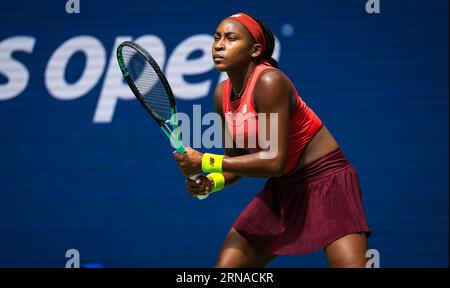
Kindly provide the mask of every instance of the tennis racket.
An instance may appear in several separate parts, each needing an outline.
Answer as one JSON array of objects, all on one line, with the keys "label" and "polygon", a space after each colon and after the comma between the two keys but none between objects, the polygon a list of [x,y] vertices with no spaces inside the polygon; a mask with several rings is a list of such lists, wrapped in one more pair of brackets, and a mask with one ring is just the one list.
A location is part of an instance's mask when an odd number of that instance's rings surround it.
[{"label": "tennis racket", "polygon": [[[166,78],[158,65],[151,55],[143,48],[137,44],[129,41],[120,44],[117,49],[117,58],[121,71],[133,93],[139,101],[160,127],[164,133],[170,140],[173,146],[178,153],[182,154],[186,152],[183,144],[180,135],[176,113],[176,105],[173,93],[169,84]],[[207,198],[208,195],[196,195],[196,198],[201,200]],[[195,180],[199,175],[190,176],[190,180]],[[172,129],[168,128],[170,124]]]}]

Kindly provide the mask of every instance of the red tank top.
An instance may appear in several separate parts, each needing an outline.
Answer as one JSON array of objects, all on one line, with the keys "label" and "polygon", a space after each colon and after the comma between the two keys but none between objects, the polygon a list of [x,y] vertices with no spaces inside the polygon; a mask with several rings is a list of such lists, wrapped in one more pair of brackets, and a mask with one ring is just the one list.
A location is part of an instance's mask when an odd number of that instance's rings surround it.
[{"label": "red tank top", "polygon": [[[222,96],[222,105],[223,111],[226,121],[226,127],[233,140],[238,148],[244,148],[256,152],[261,150],[258,139],[258,117],[265,117],[264,114],[258,116],[257,112],[253,104],[253,92],[257,81],[262,73],[268,69],[277,69],[264,64],[260,64],[255,68],[247,82],[244,92],[239,99],[231,101],[232,86],[230,80],[226,80],[223,87]],[[314,112],[306,104],[300,97],[294,86],[291,84],[297,97],[296,106],[290,111],[290,115],[288,149],[288,158],[284,173],[285,175],[295,167],[301,154],[309,142],[322,126],[322,122]]]}]

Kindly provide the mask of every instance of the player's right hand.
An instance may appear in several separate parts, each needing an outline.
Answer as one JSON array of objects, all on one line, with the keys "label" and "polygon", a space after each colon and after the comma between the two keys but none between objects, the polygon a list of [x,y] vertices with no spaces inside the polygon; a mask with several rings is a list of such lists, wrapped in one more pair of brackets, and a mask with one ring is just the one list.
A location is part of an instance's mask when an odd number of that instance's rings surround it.
[{"label": "player's right hand", "polygon": [[212,180],[203,175],[199,175],[196,180],[191,180],[191,179],[187,177],[186,180],[186,186],[191,195],[195,197],[197,195],[204,195],[208,194],[211,190],[212,188]]}]

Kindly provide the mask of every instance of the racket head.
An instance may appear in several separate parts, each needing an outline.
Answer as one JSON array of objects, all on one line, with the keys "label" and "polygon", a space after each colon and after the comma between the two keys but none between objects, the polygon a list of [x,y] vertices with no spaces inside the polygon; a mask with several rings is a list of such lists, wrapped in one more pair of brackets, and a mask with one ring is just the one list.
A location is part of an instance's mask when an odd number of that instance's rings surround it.
[{"label": "racket head", "polygon": [[[141,46],[131,41],[125,41],[118,46],[116,53],[117,59],[122,73],[134,95],[160,126],[175,148],[178,153],[186,153],[185,148],[180,137],[176,115],[176,105],[173,93],[169,83],[154,58]],[[208,197],[208,195],[198,195],[198,199],[202,200]],[[169,122],[174,129],[174,134],[168,127]],[[197,179],[198,175],[189,177],[193,180]]]},{"label": "racket head", "polygon": [[176,114],[176,104],[172,90],[166,78],[162,72],[159,66],[152,56],[143,48],[134,42],[127,41],[120,44],[117,49],[117,58],[122,73],[134,95],[161,127]]},{"label": "racket head", "polygon": [[[133,42],[125,41],[118,46],[117,51],[117,59],[122,73],[133,93],[146,110],[159,125],[165,134],[170,140],[174,148],[180,153],[185,153],[185,149],[180,137],[176,115],[176,105],[173,93],[169,83],[154,58],[141,46]],[[168,124],[171,124],[173,131],[169,128]]]}]

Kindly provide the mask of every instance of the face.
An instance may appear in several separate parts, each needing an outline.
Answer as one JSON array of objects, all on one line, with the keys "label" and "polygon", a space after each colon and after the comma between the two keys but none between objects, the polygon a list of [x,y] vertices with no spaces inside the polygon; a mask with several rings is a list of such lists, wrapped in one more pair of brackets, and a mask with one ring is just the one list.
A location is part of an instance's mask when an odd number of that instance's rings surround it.
[{"label": "face", "polygon": [[255,58],[254,56],[259,54],[255,54],[255,46],[262,46],[259,44],[255,44],[251,35],[241,23],[234,20],[226,19],[219,24],[214,35],[214,43],[212,47],[212,56],[216,69],[220,71],[227,71],[241,68],[250,63]]}]

